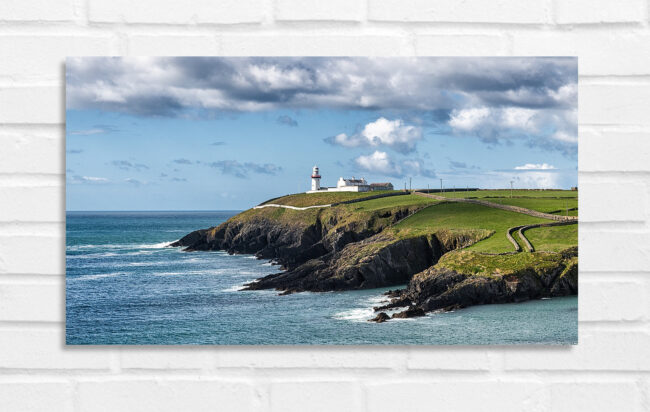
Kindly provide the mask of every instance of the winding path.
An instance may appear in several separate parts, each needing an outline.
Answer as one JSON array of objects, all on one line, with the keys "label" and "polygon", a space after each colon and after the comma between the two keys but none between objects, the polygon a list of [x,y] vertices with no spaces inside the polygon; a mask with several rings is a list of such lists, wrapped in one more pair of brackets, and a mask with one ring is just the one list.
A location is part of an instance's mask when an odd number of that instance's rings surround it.
[{"label": "winding path", "polygon": [[[579,222],[576,220],[569,220],[571,221],[566,221],[546,223],[541,223],[529,225],[521,226],[517,227],[519,236],[522,240],[527,248],[528,252],[534,252],[534,247],[530,242],[525,236],[523,232],[529,229],[540,227],[560,226],[565,225],[576,224]],[[511,228],[510,230],[515,228]]]},{"label": "winding path", "polygon": [[260,209],[268,207],[284,208],[288,209],[297,210],[305,210],[315,208],[320,208],[331,207],[332,205],[333,204],[319,205],[309,206],[303,207],[299,207],[287,205],[271,204],[263,204],[265,205],[261,205],[253,207],[253,209]]},{"label": "winding path", "polygon": [[516,252],[520,252],[521,248],[519,244],[514,238],[511,233],[515,231],[516,230],[518,230],[524,226],[516,226],[509,228],[506,232],[506,238],[512,243],[514,247]]},{"label": "winding path", "polygon": [[253,209],[259,209],[269,207],[283,208],[295,210],[305,210],[315,208],[323,208],[336,206],[344,204],[349,204],[368,201],[386,197],[401,196],[411,194],[408,192],[393,192],[391,193],[384,193],[376,195],[365,196],[360,198],[337,202],[330,204],[316,205],[303,207],[299,207],[287,205],[275,204],[271,203],[263,204],[253,207]]}]

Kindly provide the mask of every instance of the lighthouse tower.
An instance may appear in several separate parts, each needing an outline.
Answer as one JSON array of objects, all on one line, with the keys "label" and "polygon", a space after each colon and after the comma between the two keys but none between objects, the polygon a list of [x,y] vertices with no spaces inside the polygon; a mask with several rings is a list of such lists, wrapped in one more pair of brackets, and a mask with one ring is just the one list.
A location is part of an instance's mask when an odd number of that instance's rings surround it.
[{"label": "lighthouse tower", "polygon": [[311,189],[312,191],[316,191],[320,190],[320,179],[321,177],[319,173],[319,169],[318,166],[314,166],[312,171],[311,178]]}]

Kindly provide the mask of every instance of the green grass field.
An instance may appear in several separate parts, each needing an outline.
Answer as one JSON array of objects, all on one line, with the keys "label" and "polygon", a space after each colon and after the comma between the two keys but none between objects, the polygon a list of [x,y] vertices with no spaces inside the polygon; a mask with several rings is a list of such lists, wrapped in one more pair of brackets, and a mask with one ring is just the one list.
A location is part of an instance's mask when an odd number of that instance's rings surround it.
[{"label": "green grass field", "polygon": [[345,207],[352,211],[370,211],[403,206],[415,206],[432,204],[438,202],[437,200],[416,195],[411,194],[407,195],[394,196],[376,199],[340,206],[341,207]]},{"label": "green grass field", "polygon": [[547,213],[562,211],[555,214],[562,215],[566,214],[566,208],[573,209],[578,207],[578,202],[577,198],[547,198],[543,197],[541,198],[486,198],[484,200],[496,203],[516,206]]},{"label": "green grass field", "polygon": [[429,230],[442,229],[483,229],[495,232],[492,236],[473,245],[469,249],[479,252],[499,253],[512,251],[515,249],[505,236],[506,230],[511,227],[521,225],[550,222],[549,220],[474,204],[458,203],[441,203],[427,207],[396,225],[394,229],[425,229]]},{"label": "green grass field", "polygon": [[533,246],[536,251],[546,251],[557,252],[578,244],[578,224],[572,225],[534,228],[524,231],[524,234]]},{"label": "green grass field", "polygon": [[[484,230],[483,235],[493,232],[491,236],[469,247],[472,252],[498,253],[509,252],[515,250],[505,235],[507,228],[522,225],[551,222],[549,220],[475,204],[440,202],[430,198],[410,194],[369,200],[325,210],[321,209],[311,209],[307,211],[291,211],[284,209],[258,209],[250,217],[263,215],[269,218],[297,223],[310,224],[316,221],[318,210],[330,215],[336,215],[343,225],[349,221],[368,219],[373,212],[409,207],[413,215],[393,227],[398,236],[411,236],[421,232],[428,233],[441,229],[454,231],[467,230]],[[547,213],[554,212],[559,215],[564,215],[566,206],[570,209],[577,208],[577,191],[541,191],[525,190],[513,191],[513,196],[520,196],[510,198],[510,191],[485,190],[481,191],[448,193],[443,194],[451,198],[460,195],[467,197],[480,198],[496,203],[518,206]],[[557,252],[577,244],[577,225],[569,225],[526,230],[525,235],[537,251]],[[332,193],[300,194],[289,195],[270,201],[272,203],[296,206],[300,207],[333,203],[362,198],[388,192],[330,192]],[[515,233],[512,237],[525,249],[520,237]],[[571,210],[568,215],[577,216],[578,210]]]},{"label": "green grass field", "polygon": [[458,271],[457,272],[491,277],[512,274],[532,267],[538,270],[556,267],[558,262],[558,255],[544,252],[522,253],[503,255],[487,255],[473,252],[469,250],[459,250],[443,255],[436,266]]},{"label": "green grass field", "polygon": [[309,194],[303,193],[289,195],[269,201],[269,203],[302,207],[329,204],[356,199],[381,194],[390,193],[390,191],[373,191],[369,192],[335,192],[313,193]]},{"label": "green grass field", "polygon": [[[578,198],[578,191],[562,190],[512,190],[512,197],[554,198],[552,197],[564,198]],[[475,198],[496,197],[509,198],[511,194],[511,190],[480,190],[478,191],[459,192],[447,191],[433,194],[447,197],[466,198]]]},{"label": "green grass field", "polygon": [[[578,216],[578,210],[569,210],[568,212],[568,216]],[[553,214],[561,216],[567,215],[567,214],[564,210],[560,210],[560,211],[552,213],[550,214]]]}]

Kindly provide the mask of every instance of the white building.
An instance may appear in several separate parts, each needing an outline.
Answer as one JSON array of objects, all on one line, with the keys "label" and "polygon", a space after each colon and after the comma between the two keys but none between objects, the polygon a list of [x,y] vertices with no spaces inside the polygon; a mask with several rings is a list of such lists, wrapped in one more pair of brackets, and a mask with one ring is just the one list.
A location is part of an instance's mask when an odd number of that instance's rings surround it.
[{"label": "white building", "polygon": [[[311,179],[311,189],[305,193],[339,192],[365,192],[375,190],[392,190],[392,184],[389,183],[385,184],[381,184],[381,188],[376,188],[376,189],[363,178],[357,179],[353,177],[352,179],[345,179],[341,177],[338,179],[336,187],[320,187],[320,180],[321,178],[318,166],[314,166],[312,170]],[[388,189],[386,185],[390,185],[390,189]]]},{"label": "white building", "polygon": [[318,191],[321,189],[320,186],[320,179],[321,177],[319,173],[319,167],[315,165],[313,168],[311,178],[311,192]]},{"label": "white building", "polygon": [[345,179],[341,176],[337,182],[337,188],[330,188],[330,190],[337,191],[343,191],[362,192],[369,191],[370,187],[367,182],[364,178],[358,179],[353,178],[351,179]]}]

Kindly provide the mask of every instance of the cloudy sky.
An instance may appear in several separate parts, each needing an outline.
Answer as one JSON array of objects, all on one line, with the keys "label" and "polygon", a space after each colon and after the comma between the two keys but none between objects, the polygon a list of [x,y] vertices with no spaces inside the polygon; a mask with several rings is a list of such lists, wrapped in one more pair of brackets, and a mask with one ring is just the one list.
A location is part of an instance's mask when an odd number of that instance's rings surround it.
[{"label": "cloudy sky", "polygon": [[211,210],[244,209],[274,196],[309,190],[311,166],[320,165],[323,185],[334,186],[338,177],[363,177],[372,182],[390,181],[398,188],[411,178],[413,187],[439,187],[441,178],[445,187],[503,188],[511,186],[526,188],[568,188],[577,184],[577,58],[123,58],[69,58],[66,63],[67,210]]}]

